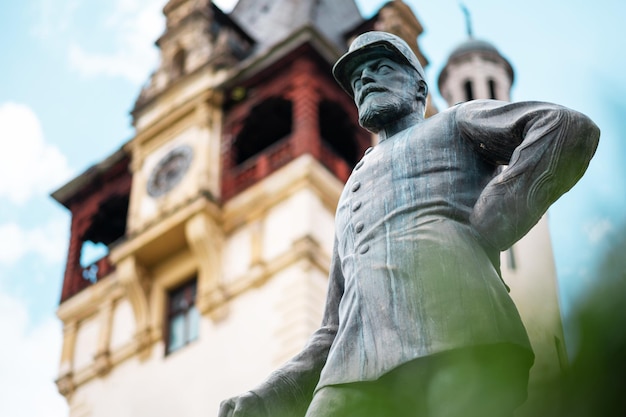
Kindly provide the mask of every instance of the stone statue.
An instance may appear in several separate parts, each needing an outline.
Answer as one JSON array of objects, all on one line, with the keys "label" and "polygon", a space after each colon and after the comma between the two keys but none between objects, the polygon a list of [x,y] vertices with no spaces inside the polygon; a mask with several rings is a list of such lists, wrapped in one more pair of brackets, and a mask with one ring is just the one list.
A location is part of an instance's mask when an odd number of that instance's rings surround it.
[{"label": "stone statue", "polygon": [[379,143],[365,152],[345,185],[336,213],[336,231],[324,320],[301,353],[269,376],[260,386],[240,396],[222,402],[219,417],[286,416],[328,417],[447,416],[506,416],[525,401],[529,370],[535,359],[524,327],[499,270],[499,254],[526,234],[554,202],[580,179],[595,151],[600,131],[585,115],[557,105],[537,102],[511,103],[480,99],[460,104],[424,120],[427,91],[423,69],[408,45],[396,36],[382,32],[369,32],[358,37],[333,68],[334,77],[357,104],[361,126],[379,135]]}]

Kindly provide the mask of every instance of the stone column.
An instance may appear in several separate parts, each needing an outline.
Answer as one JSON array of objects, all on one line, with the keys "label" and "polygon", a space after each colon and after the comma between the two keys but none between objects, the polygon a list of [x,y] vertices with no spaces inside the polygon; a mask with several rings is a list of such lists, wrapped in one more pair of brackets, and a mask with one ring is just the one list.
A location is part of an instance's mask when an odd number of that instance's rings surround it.
[{"label": "stone column", "polygon": [[94,360],[96,371],[99,375],[105,375],[111,369],[110,354],[110,348],[109,350],[113,321],[113,317],[114,305],[113,300],[109,299],[102,304],[99,311],[99,315],[100,329],[96,354],[95,355]]},{"label": "stone column", "polygon": [[59,373],[59,377],[56,382],[58,390],[63,396],[68,397],[74,392],[73,369],[73,364],[78,326],[76,319],[64,324],[63,333],[63,340]]},{"label": "stone column", "polygon": [[130,256],[121,260],[117,264],[117,273],[119,281],[123,285],[134,312],[136,321],[136,332],[135,337],[137,345],[137,350],[141,351],[151,344],[152,338],[150,333],[149,316],[149,305],[146,292],[141,282],[146,280],[145,272],[134,256]]},{"label": "stone column", "polygon": [[220,281],[221,269],[221,255],[223,243],[223,233],[216,221],[211,215],[201,211],[188,220],[185,226],[185,234],[191,250],[198,262],[198,287],[196,304],[201,314],[211,314],[212,319],[220,319],[224,313],[221,308],[227,300]]}]

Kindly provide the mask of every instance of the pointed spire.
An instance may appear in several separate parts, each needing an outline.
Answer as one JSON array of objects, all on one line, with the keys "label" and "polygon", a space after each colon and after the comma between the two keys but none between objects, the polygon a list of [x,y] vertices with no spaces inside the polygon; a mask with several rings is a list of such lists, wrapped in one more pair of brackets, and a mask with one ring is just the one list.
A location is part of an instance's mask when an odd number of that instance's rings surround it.
[{"label": "pointed spire", "polygon": [[459,5],[461,8],[465,16],[467,33],[468,34],[468,38],[473,38],[473,34],[471,18],[470,12],[468,8],[467,8],[465,4],[460,2]]}]

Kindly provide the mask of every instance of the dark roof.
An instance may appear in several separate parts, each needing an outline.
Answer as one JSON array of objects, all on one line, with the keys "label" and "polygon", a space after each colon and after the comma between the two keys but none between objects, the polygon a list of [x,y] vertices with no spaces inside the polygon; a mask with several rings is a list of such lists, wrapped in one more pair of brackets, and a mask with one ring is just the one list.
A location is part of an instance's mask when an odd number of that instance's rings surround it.
[{"label": "dark roof", "polygon": [[490,43],[486,41],[472,38],[469,38],[454,49],[450,55],[450,59],[467,53],[474,52],[491,52],[500,55],[497,49]]},{"label": "dark roof", "polygon": [[101,177],[116,165],[129,158],[127,151],[122,147],[102,161],[93,165],[81,174],[77,176],[67,183],[55,191],[51,193],[51,197],[64,206],[69,209],[71,200],[92,184],[96,180]]},{"label": "dark roof", "polygon": [[285,39],[292,33],[305,26],[310,26],[314,28],[327,38],[341,51],[346,49],[344,34],[363,20],[354,0],[239,0],[230,15],[245,30],[257,41],[257,45],[261,50],[266,49]]},{"label": "dark roof", "polygon": [[447,78],[449,65],[453,62],[464,59],[463,56],[470,54],[478,54],[485,56],[495,57],[496,59],[501,61],[510,78],[512,83],[514,79],[514,71],[509,61],[503,56],[500,53],[494,45],[487,41],[477,39],[470,37],[470,38],[458,45],[451,53],[446,64],[442,70],[438,78],[438,84],[440,92],[443,84]]}]

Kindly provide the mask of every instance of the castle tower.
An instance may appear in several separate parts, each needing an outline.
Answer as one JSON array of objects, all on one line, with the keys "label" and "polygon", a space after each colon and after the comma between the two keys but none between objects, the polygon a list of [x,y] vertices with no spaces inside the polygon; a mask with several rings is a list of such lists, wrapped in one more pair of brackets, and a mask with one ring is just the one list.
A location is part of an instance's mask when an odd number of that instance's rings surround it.
[{"label": "castle tower", "polygon": [[[355,105],[332,79],[331,68],[353,37],[367,30],[385,30],[399,35],[409,43],[424,66],[428,63],[418,44],[422,25],[403,1],[389,1],[372,18],[363,21],[353,0],[240,0],[231,13],[225,14],[209,0],[169,0],[165,6],[166,29],[158,40],[161,62],[140,93],[132,111],[135,136],[120,149],[52,194],[72,212],[71,235],[59,314],[64,324],[63,348],[57,386],[70,405],[70,417],[108,417],[113,415],[196,416],[215,415],[220,400],[248,389],[300,349],[321,320],[333,237],[335,206],[346,177],[374,138],[358,126]],[[546,228],[538,237],[503,257],[503,269],[514,294],[536,302],[520,309],[533,339],[533,328],[555,312],[551,286],[555,282]],[[104,246],[107,252],[93,263],[82,260],[89,244]],[[540,338],[554,350],[550,332],[538,332]],[[427,115],[437,112],[429,103]]]},{"label": "castle tower", "polygon": [[[541,405],[542,384],[559,374],[567,365],[567,355],[565,350],[558,295],[558,286],[548,223],[548,215],[545,215],[526,236],[501,255],[501,268],[503,279],[510,288],[510,293],[519,311],[528,333],[536,356],[534,365],[530,372],[529,399],[519,412],[520,416],[530,416],[542,413],[533,407]],[[438,84],[441,95],[451,107],[458,103],[478,99],[493,99],[510,102],[514,73],[511,65],[490,42],[474,39],[469,28],[469,38],[456,47],[451,53],[446,64],[439,75]]]},{"label": "castle tower", "polygon": [[448,59],[447,63],[440,74],[438,81],[439,92],[450,106],[460,102],[476,99],[495,99],[505,101],[510,101],[510,92],[514,79],[514,73],[510,64],[491,43],[471,37],[453,50]]},{"label": "castle tower", "polygon": [[[372,136],[358,126],[355,106],[332,78],[331,67],[360,28],[386,26],[411,34],[415,51],[423,58],[416,39],[422,27],[402,2],[394,1],[369,20],[363,21],[353,0],[241,0],[229,15],[207,0],[169,0],[165,6],[166,29],[158,41],[160,63],[140,93],[132,111],[135,136],[120,149],[52,194],[72,212],[72,229],[61,302],[57,313],[64,324],[63,350],[57,386],[70,405],[70,417],[108,417],[112,415],[189,416],[215,415],[220,400],[250,388],[300,349],[321,320],[334,230],[334,210],[344,182],[356,161],[372,143]],[[86,246],[92,242],[108,248],[96,262],[82,262]]]}]

